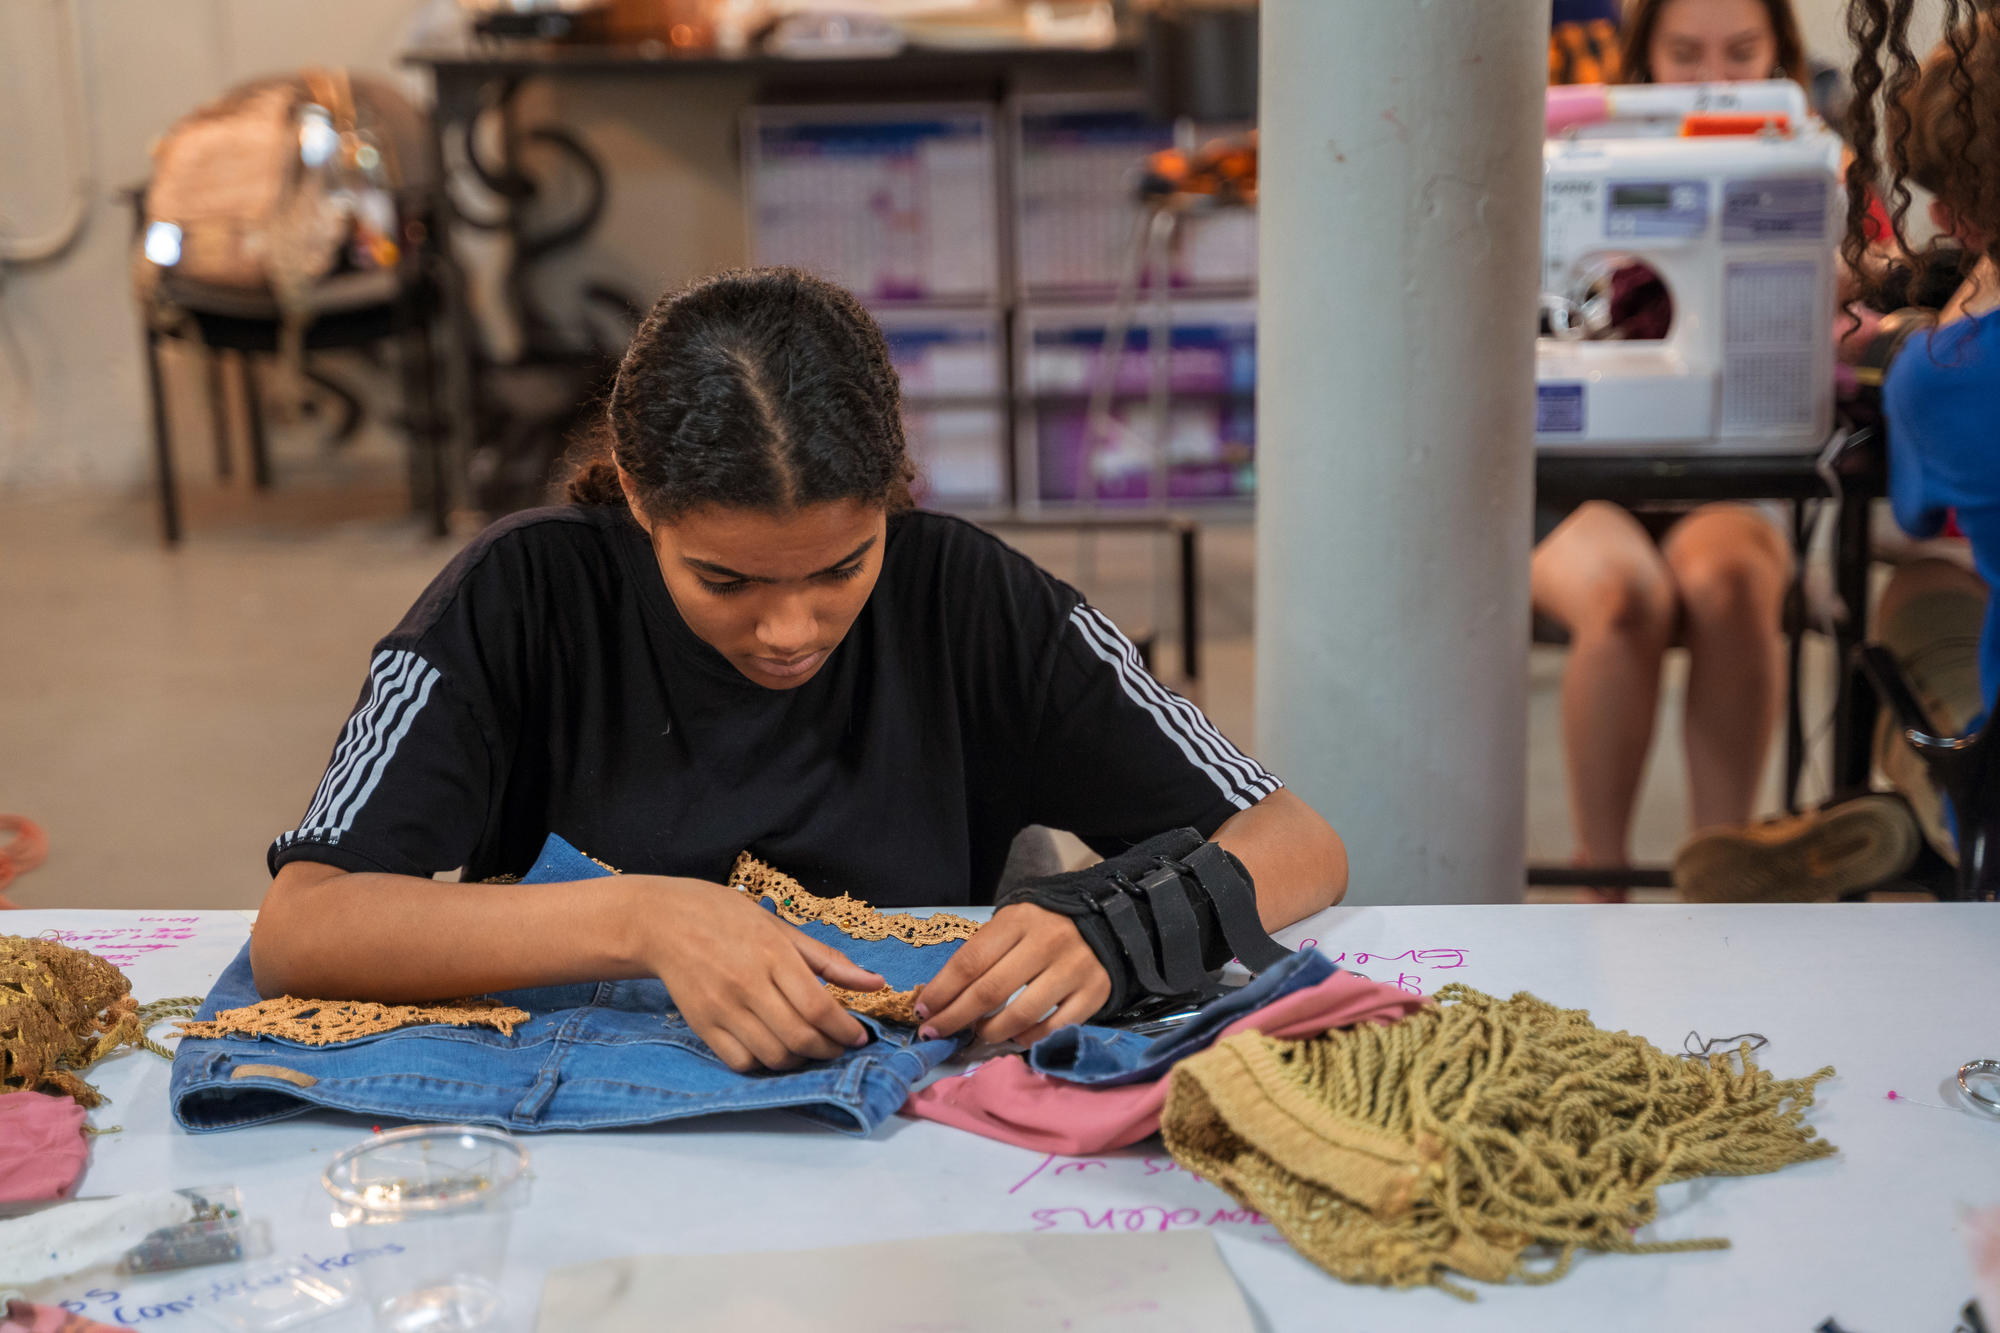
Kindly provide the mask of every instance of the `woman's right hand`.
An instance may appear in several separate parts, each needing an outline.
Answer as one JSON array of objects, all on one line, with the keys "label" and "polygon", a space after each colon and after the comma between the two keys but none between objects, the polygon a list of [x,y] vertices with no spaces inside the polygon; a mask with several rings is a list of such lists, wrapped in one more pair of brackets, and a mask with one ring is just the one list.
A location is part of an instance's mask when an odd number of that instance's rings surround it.
[{"label": "woman's right hand", "polygon": [[821,980],[853,990],[879,990],[884,978],[862,968],[831,947],[805,934],[735,889],[691,879],[669,879],[657,910],[645,912],[646,956],[688,1022],[716,1055],[737,1072],[791,1069],[808,1059],[827,1060],[871,1040],[867,1028],[828,994]]}]

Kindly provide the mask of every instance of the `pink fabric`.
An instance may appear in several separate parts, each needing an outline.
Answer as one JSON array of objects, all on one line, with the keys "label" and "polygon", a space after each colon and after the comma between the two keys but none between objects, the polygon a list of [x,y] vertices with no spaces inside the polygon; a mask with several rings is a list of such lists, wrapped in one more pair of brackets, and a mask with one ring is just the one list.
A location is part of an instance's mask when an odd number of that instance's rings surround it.
[{"label": "pink fabric", "polygon": [[87,1157],[87,1145],[83,1132],[85,1110],[70,1098],[29,1091],[18,1091],[0,1095],[0,1202],[50,1200],[64,1197],[82,1173]]},{"label": "pink fabric", "polygon": [[118,1333],[114,1327],[69,1312],[61,1307],[18,1302],[13,1302],[0,1315],[0,1333]]},{"label": "pink fabric", "polygon": [[[902,1109],[904,1115],[946,1124],[1007,1143],[1060,1155],[1087,1155],[1133,1144],[1157,1132],[1168,1080],[1108,1087],[1075,1084],[1033,1071],[1021,1055],[991,1059],[966,1075],[941,1079],[916,1092]],[[1299,1039],[1365,1022],[1392,1023],[1428,1002],[1390,985],[1342,971],[1314,986],[1294,992],[1225,1026],[1216,1040],[1249,1030],[1284,1039]]]}]

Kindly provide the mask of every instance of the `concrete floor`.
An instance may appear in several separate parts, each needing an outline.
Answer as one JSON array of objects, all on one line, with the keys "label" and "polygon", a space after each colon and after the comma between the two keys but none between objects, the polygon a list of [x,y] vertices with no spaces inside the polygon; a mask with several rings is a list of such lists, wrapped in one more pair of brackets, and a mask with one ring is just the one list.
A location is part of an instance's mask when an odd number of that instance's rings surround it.
[{"label": "concrete floor", "polygon": [[[422,536],[379,462],[288,470],[265,497],[211,487],[190,497],[188,539],[178,551],[163,551],[145,497],[0,498],[0,810],[36,818],[49,834],[49,861],[8,891],[24,907],[254,907],[265,888],[264,846],[302,813],[361,682],[372,641],[391,626],[455,548]],[[1222,730],[1247,744],[1252,735],[1251,529],[1243,524],[1212,526],[1204,540],[1206,676],[1196,694]],[[1105,538],[1091,554],[1070,534],[1017,542],[1059,576],[1076,579],[1087,555],[1095,563],[1085,591],[1131,633],[1157,622],[1150,538]],[[1565,862],[1569,839],[1556,711],[1561,651],[1533,649],[1527,829],[1531,860]],[[1636,832],[1635,853],[1641,860],[1664,860],[1684,830],[1685,802],[1677,723],[1679,663],[1674,662]],[[1813,694],[1808,717],[1826,717],[1822,693]]]}]

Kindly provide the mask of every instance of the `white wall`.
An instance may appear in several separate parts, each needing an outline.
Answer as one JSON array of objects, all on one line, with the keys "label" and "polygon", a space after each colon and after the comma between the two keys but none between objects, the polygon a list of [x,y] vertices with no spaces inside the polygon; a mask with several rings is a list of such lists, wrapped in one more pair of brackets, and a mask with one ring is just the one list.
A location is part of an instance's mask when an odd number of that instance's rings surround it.
[{"label": "white wall", "polygon": [[[454,21],[456,0],[0,0],[0,216],[14,233],[39,231],[60,212],[72,169],[63,152],[56,28],[73,4],[80,22],[95,181],[88,229],[74,249],[54,264],[0,270],[0,491],[83,484],[123,487],[144,483],[152,468],[140,346],[127,269],[131,214],[117,192],[148,174],[148,145],[172,120],[244,78],[319,62],[389,73],[420,26]],[[585,271],[616,279],[647,300],[668,283],[743,259],[734,123],[750,92],[739,80],[688,80],[617,79],[563,90],[561,116],[605,157],[613,179],[612,207],[591,246],[550,266],[552,283]],[[207,457],[205,401],[198,381],[183,376],[172,387],[180,457],[197,470]],[[5,349],[9,330],[25,356],[25,378]],[[410,74],[413,92],[428,81]]]},{"label": "white wall", "polygon": [[[1845,67],[1852,54],[1852,47],[1846,34],[1846,0],[1793,0],[1807,52],[1814,58]],[[1944,9],[1943,0],[1918,0],[1911,24],[1911,45],[1920,55],[1932,49],[1940,39]]]},{"label": "white wall", "polygon": [[1842,63],[1850,49],[1845,33],[1845,15],[1846,0],[1793,0],[1808,53],[1815,58],[1836,64]]},{"label": "white wall", "polygon": [[[1854,50],[1846,31],[1847,0],[1793,0],[1808,56],[1846,69]],[[1922,58],[1941,41],[1945,8],[1943,0],[1917,0],[1910,27],[1910,46]],[[1905,220],[1905,237],[1914,245],[1926,245],[1936,233],[1928,215],[1928,193],[1912,186],[1914,201]]]}]

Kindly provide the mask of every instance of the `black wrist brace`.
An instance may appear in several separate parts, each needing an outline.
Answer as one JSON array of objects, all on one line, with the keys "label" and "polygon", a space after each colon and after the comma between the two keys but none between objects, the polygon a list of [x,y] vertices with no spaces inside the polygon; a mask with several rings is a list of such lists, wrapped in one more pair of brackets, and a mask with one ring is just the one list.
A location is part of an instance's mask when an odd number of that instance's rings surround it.
[{"label": "black wrist brace", "polygon": [[1252,879],[1240,860],[1191,829],[1178,829],[1154,837],[1128,851],[1082,870],[1026,881],[1000,897],[997,908],[1025,901],[1071,918],[1112,979],[1112,994],[1092,1021],[1114,1016],[1144,1000],[1193,994],[1233,956],[1254,973],[1263,971],[1290,954],[1263,931],[1257,910]]}]

